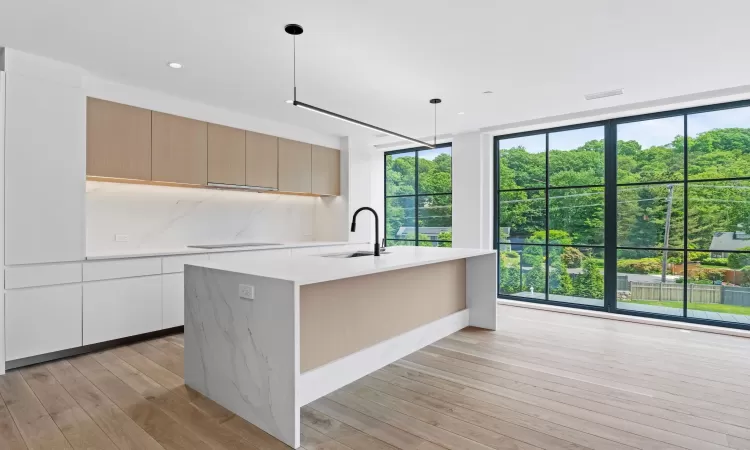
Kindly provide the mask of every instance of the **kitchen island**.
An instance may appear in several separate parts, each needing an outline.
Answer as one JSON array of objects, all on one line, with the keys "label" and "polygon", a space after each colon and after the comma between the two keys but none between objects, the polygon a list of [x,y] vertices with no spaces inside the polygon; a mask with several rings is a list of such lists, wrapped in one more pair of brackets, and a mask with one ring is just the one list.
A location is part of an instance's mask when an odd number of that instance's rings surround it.
[{"label": "kitchen island", "polygon": [[271,256],[241,262],[185,264],[185,384],[294,448],[300,446],[300,408],[313,401],[415,351],[467,326],[496,330],[497,257],[495,251],[420,247],[396,247],[378,257],[370,256],[352,257],[348,254],[327,254],[304,256]]}]

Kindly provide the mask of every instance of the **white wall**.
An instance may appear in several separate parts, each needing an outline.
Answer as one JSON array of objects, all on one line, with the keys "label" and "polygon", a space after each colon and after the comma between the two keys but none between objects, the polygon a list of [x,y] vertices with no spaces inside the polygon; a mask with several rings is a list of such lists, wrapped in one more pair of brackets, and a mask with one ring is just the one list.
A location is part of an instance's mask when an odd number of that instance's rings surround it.
[{"label": "white wall", "polygon": [[493,173],[491,153],[491,140],[489,136],[476,132],[455,135],[452,145],[452,179],[453,205],[452,209],[453,247],[492,249],[492,193]]},{"label": "white wall", "polygon": [[[342,139],[341,147],[347,154],[349,164],[348,195],[347,201],[348,205],[348,222],[350,222],[353,214],[359,207],[368,206],[376,210],[380,219],[379,228],[381,240],[384,235],[383,180],[383,153],[377,150],[365,140],[357,138],[347,137]],[[358,218],[356,232],[350,234],[350,241],[363,242],[374,242],[374,219],[370,213],[364,211]]]},{"label": "white wall", "polygon": [[[4,237],[5,222],[4,219],[4,186],[5,188],[4,175],[5,171],[4,165],[5,119],[5,72],[0,71],[0,236]],[[0,307],[0,375],[5,374],[5,294],[3,293],[2,300]],[[0,69],[4,68],[4,49],[0,53]],[[4,255],[4,239],[0,239],[0,255]],[[5,272],[3,269],[0,279],[4,288],[5,285]]]}]

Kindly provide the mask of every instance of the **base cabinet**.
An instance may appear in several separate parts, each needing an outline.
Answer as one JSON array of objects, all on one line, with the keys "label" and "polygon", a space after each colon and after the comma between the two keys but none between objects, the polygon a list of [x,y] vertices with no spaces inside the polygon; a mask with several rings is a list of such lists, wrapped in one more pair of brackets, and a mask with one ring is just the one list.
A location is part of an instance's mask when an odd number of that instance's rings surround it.
[{"label": "base cabinet", "polygon": [[5,293],[5,301],[6,360],[13,360],[82,346],[81,320],[82,298],[82,286],[78,284],[12,290]]},{"label": "base cabinet", "polygon": [[162,302],[163,306],[162,315],[162,329],[180,326],[184,325],[184,273],[175,273],[162,276]]},{"label": "base cabinet", "polygon": [[159,330],[162,328],[162,275],[140,277],[84,283],[83,292],[83,345],[87,345]]}]

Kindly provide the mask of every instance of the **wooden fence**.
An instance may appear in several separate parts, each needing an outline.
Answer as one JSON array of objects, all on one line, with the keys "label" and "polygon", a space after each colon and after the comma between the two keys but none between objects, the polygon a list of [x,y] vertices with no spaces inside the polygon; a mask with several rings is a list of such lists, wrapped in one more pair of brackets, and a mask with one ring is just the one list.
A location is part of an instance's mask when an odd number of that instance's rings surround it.
[{"label": "wooden fence", "polygon": [[[679,284],[638,282],[630,282],[631,297],[633,300],[656,301],[673,301],[682,302],[683,298],[683,285]],[[688,302],[695,303],[722,303],[722,286],[693,284],[688,283]]]}]

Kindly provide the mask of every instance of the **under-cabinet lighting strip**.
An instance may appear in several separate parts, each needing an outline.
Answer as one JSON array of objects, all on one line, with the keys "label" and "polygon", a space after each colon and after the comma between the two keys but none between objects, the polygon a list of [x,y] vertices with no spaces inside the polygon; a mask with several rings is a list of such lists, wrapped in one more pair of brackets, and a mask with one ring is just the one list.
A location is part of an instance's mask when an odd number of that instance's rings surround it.
[{"label": "under-cabinet lighting strip", "polygon": [[278,191],[278,188],[267,187],[259,186],[251,186],[230,184],[216,183],[212,182],[208,182],[207,185],[213,187],[225,188],[234,189],[251,190],[256,191]]}]

